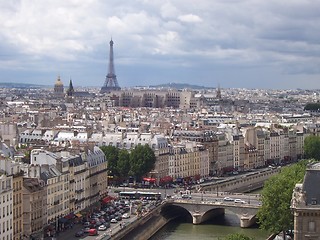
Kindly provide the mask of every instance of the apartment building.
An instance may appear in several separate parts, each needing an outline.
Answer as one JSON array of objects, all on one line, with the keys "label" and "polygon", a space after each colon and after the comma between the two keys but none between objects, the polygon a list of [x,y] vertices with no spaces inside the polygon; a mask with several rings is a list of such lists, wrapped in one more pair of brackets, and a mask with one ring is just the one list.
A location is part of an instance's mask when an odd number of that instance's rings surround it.
[{"label": "apartment building", "polygon": [[0,173],[0,203],[1,201],[0,208],[0,240],[14,239],[13,238],[13,185],[13,178],[12,176],[8,176],[7,176],[4,172]]},{"label": "apartment building", "polygon": [[45,225],[46,227],[47,221],[47,192],[45,182],[39,178],[35,178],[25,177],[23,180],[23,236],[28,239],[35,238],[41,238],[43,235],[43,229]]},{"label": "apartment building", "polygon": [[88,170],[87,172],[86,164],[83,160],[81,155],[75,155],[77,156],[72,156],[68,159],[70,172],[69,171],[70,181],[69,179],[70,186],[70,190],[69,195],[70,199],[70,203],[69,207],[71,212],[77,213],[86,207],[85,202],[85,195],[86,179],[88,175]]},{"label": "apartment building", "polygon": [[[232,141],[231,143],[234,149],[233,150],[234,155],[233,158],[233,166],[235,170],[239,170],[241,165],[242,167],[244,163],[243,160],[241,162],[241,150],[240,152],[241,147],[241,143],[244,144],[242,140],[240,143],[240,139],[243,140],[243,138],[242,136],[237,135],[232,137]],[[240,138],[241,136],[242,138]]]},{"label": "apartment building", "polygon": [[[55,165],[40,165],[42,166],[36,165],[38,166],[30,166],[30,173],[38,171],[41,174],[38,177],[46,184],[47,206],[47,224],[53,223],[57,221],[61,218],[69,214],[71,211],[69,207],[69,174],[63,173],[59,171]],[[58,226],[63,228],[63,222]]]},{"label": "apartment building", "polygon": [[[17,162],[12,161],[10,158],[2,158],[4,159],[0,159],[0,168],[6,175],[7,176],[11,176],[14,178],[12,179],[13,193],[12,200],[13,204],[12,208],[13,220],[13,238],[11,238],[15,240],[19,240],[22,238],[23,232],[23,202],[22,204],[23,196],[23,191],[22,189],[24,172],[22,170],[22,164]],[[1,240],[1,236],[0,239]]]},{"label": "apartment building", "polygon": [[175,145],[170,148],[169,163],[169,176],[176,180],[186,178],[192,178],[205,177],[209,176],[209,154],[208,150],[203,148],[204,147],[200,145],[196,146],[192,144],[193,145],[183,144]]},{"label": "apartment building", "polygon": [[248,171],[249,169],[253,169],[258,167],[258,151],[254,146],[250,144],[246,144],[245,146],[244,159],[244,165],[243,169],[244,171]]},{"label": "apartment building", "polygon": [[96,146],[90,145],[86,152],[82,156],[85,162],[86,162],[86,166],[88,173],[85,183],[85,196],[86,200],[85,206],[89,206],[99,201],[101,197],[106,195],[107,191],[107,160],[103,152],[100,148]]},{"label": "apartment building", "polygon": [[22,239],[23,232],[23,180],[24,172],[20,171],[13,174],[13,240],[18,240]]},{"label": "apartment building", "polygon": [[280,135],[278,132],[271,132],[270,135],[270,159],[274,160],[277,163],[279,163],[281,158],[281,155],[283,155],[280,150],[284,148],[279,147],[282,145],[280,141],[281,140]]}]

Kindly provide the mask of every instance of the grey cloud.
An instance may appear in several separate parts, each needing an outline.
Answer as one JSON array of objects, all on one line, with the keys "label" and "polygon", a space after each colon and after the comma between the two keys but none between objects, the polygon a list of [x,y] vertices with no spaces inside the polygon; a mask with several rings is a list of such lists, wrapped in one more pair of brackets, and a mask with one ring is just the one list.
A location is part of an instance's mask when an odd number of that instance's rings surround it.
[{"label": "grey cloud", "polygon": [[[306,73],[318,76],[317,68],[320,62],[319,48],[320,30],[318,10],[320,6],[320,2],[300,0],[270,0],[266,1],[256,0],[205,0],[201,1],[187,0],[119,0],[61,1],[23,0],[19,1],[4,1],[0,3],[0,40],[0,50],[11,49],[11,60],[3,54],[0,58],[2,69],[12,67],[14,62],[18,68],[22,61],[30,62],[28,66],[36,71],[36,67],[39,63],[43,72],[47,67],[48,75],[53,73],[52,62],[66,71],[86,68],[87,66],[99,68],[100,72],[106,71],[105,67],[108,53],[108,42],[112,36],[115,43],[116,68],[122,71],[135,65],[140,74],[151,74],[143,70],[144,65],[159,72],[166,68],[183,69],[192,66],[194,72],[207,72],[206,68],[218,67],[226,70],[230,68],[248,77],[249,71],[241,71],[242,68],[257,69],[261,71],[267,71],[263,66],[274,67],[274,76],[284,74],[297,74]],[[252,78],[256,77],[256,71],[252,71]],[[179,69],[176,74],[170,71],[175,77],[179,75]],[[246,84],[252,84],[251,80]]]}]

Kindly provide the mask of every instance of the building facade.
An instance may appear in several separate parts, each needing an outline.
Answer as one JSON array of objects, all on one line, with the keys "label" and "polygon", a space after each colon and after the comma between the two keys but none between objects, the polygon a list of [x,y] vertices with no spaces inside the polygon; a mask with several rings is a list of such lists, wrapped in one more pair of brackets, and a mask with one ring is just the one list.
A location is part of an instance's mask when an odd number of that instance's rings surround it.
[{"label": "building facade", "polygon": [[294,214],[294,239],[299,240],[320,239],[320,189],[314,185],[320,182],[320,164],[316,163],[308,167],[302,184],[296,184],[293,193],[291,203],[291,208]]},{"label": "building facade", "polygon": [[13,177],[11,176],[6,176],[6,174],[0,173],[0,203],[1,201],[0,208],[0,239],[2,240],[13,239]]},{"label": "building facade", "polygon": [[47,223],[47,193],[45,183],[41,180],[37,178],[29,178],[27,177],[23,179],[23,236],[28,239],[35,238],[41,238],[43,235],[43,230]]}]

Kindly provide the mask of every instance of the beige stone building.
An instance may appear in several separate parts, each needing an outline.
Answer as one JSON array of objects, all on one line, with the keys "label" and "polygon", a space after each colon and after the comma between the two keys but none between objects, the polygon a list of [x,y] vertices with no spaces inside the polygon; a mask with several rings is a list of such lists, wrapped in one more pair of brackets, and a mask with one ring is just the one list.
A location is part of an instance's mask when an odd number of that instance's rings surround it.
[{"label": "beige stone building", "polygon": [[242,170],[246,171],[250,169],[253,169],[257,167],[258,159],[258,152],[256,148],[252,145],[245,145],[244,163],[244,169]]},{"label": "beige stone building", "polygon": [[69,207],[71,212],[77,213],[86,207],[85,204],[85,189],[86,185],[85,184],[88,173],[86,169],[86,165],[81,156],[82,155],[76,155],[78,156],[73,156],[68,159],[69,163],[70,186],[70,190],[69,194],[70,200],[70,205]]},{"label": "beige stone building", "polygon": [[107,175],[108,177],[107,170],[107,161],[103,152],[99,147],[93,146],[88,149],[87,153],[82,155],[86,164],[87,169],[88,173],[87,177],[85,181],[85,206],[87,207],[92,205],[98,202],[101,198],[107,194]]},{"label": "beige stone building", "polygon": [[47,189],[45,185],[44,181],[37,178],[24,178],[23,181],[23,234],[27,239],[31,239],[31,237],[40,238],[43,236],[43,230],[47,223]]},{"label": "beige stone building", "polygon": [[41,179],[46,183],[47,187],[47,224],[56,222],[59,219],[67,215],[71,212],[69,208],[69,174],[64,174],[59,171],[54,165],[41,165]]},{"label": "beige stone building", "polygon": [[316,163],[308,167],[302,184],[296,184],[295,188],[293,192],[291,203],[291,208],[293,212],[294,216],[294,240],[307,240],[320,239],[320,190],[316,184],[320,182],[320,164]]},{"label": "beige stone building", "polygon": [[22,238],[23,232],[23,178],[24,172],[19,172],[15,174],[13,174],[13,240],[19,240]]},{"label": "beige stone building", "polygon": [[206,148],[205,150],[202,145],[192,145],[192,143],[188,144],[182,144],[173,146],[170,150],[169,161],[169,175],[175,180],[183,178],[190,178],[205,177],[209,176],[209,152]]},{"label": "beige stone building", "polygon": [[12,182],[13,184],[13,178],[12,176],[8,176],[4,173],[0,173],[0,203],[1,201],[0,208],[0,239],[3,240],[12,239],[13,237],[13,229],[12,225],[13,221],[13,215],[12,211],[13,203],[13,187]]}]

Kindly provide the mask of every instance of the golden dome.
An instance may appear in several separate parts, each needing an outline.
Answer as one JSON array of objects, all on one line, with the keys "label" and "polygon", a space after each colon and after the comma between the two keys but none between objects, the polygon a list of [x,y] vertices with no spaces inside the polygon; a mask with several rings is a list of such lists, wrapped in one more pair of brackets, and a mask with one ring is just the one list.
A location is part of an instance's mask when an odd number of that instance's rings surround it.
[{"label": "golden dome", "polygon": [[61,80],[60,81],[60,76],[58,76],[58,78],[55,84],[55,86],[63,86],[63,84]]}]

